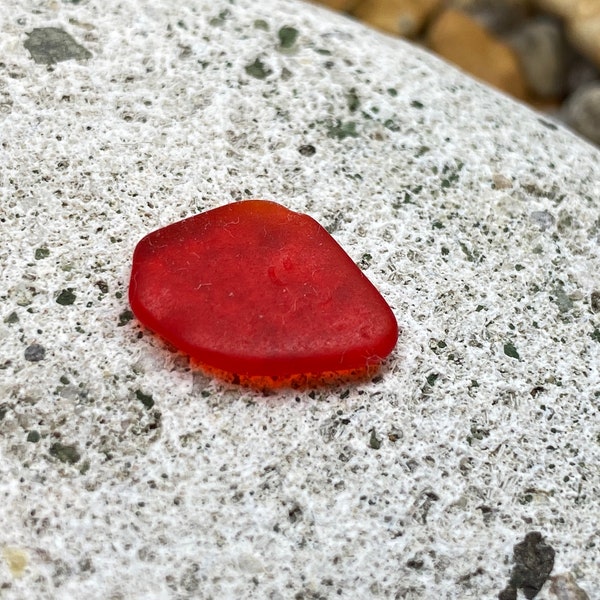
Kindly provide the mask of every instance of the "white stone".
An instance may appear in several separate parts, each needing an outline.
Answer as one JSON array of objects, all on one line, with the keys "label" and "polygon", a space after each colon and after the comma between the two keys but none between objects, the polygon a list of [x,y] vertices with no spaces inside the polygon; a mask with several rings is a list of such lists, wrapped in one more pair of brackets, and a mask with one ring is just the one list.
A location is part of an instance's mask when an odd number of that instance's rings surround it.
[{"label": "white stone", "polygon": [[[0,148],[1,316],[5,332],[0,349],[0,484],[1,512],[0,585],[2,600],[29,598],[101,599],[242,598],[495,598],[509,581],[513,546],[536,529],[556,551],[556,573],[575,573],[577,586],[594,598],[600,589],[598,546],[600,323],[596,309],[600,267],[598,213],[600,154],[593,146],[522,105],[479,84],[428,53],[312,5],[288,0],[119,0],[50,2],[3,2],[0,81],[3,99]],[[403,330],[397,347],[377,380],[312,391],[286,391],[267,396],[195,374],[187,361],[128,317],[127,290],[133,247],[148,232],[189,215],[247,196],[272,199],[309,214],[327,227],[389,301]],[[88,60],[37,65],[23,45],[33,28],[61,27],[93,55]],[[284,25],[299,30],[295,46],[282,50],[278,33]],[[43,361],[26,362],[23,350],[35,342],[47,349]],[[57,305],[55,296],[67,287],[77,295],[72,306]],[[37,260],[34,250],[44,247],[50,254]]]}]

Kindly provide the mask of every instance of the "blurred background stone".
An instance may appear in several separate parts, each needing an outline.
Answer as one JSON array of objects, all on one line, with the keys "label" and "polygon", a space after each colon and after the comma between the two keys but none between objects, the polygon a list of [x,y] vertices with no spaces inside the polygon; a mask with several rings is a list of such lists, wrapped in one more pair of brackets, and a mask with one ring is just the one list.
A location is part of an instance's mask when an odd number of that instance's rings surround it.
[{"label": "blurred background stone", "polygon": [[357,4],[351,12],[355,17],[372,26],[387,32],[410,38],[416,37],[422,30],[427,20],[431,15],[441,4],[441,0],[363,0]]},{"label": "blurred background stone", "polygon": [[492,35],[474,19],[461,11],[450,9],[443,12],[432,24],[427,33],[427,44],[432,50],[476,77],[505,92],[519,99],[525,99],[527,94],[525,82],[516,53],[507,45]]},{"label": "blurred background stone", "polygon": [[346,11],[350,10],[353,6],[357,4],[357,0],[320,0],[320,2],[317,2],[335,10],[342,11]]},{"label": "blurred background stone", "polygon": [[600,81],[595,81],[580,87],[567,101],[565,107],[565,120],[569,124],[577,131],[600,146]]},{"label": "blurred background stone", "polygon": [[578,0],[532,0],[532,3],[540,9],[562,17],[568,17],[568,16],[576,4]]},{"label": "blurred background stone", "polygon": [[567,83],[567,93],[573,93],[579,87],[589,83],[595,80],[600,80],[600,69],[593,64],[589,59],[580,55],[577,55],[573,57],[568,69],[566,85]]},{"label": "blurred background stone", "polygon": [[521,26],[508,38],[508,42],[517,54],[529,89],[542,98],[550,98],[562,96],[566,88],[567,56],[567,49],[561,25],[555,19],[540,18],[527,21]]},{"label": "blurred background stone", "polygon": [[526,18],[529,9],[528,4],[528,0],[446,0],[445,4],[448,8],[452,8],[463,11],[474,18],[488,30],[495,33],[502,33],[520,24]]},{"label": "blurred background stone", "polygon": [[581,6],[581,10],[577,12],[573,18],[568,21],[567,26],[568,34],[573,45],[585,55],[589,57],[596,65],[600,67],[600,3],[596,0],[593,7],[588,8]]}]

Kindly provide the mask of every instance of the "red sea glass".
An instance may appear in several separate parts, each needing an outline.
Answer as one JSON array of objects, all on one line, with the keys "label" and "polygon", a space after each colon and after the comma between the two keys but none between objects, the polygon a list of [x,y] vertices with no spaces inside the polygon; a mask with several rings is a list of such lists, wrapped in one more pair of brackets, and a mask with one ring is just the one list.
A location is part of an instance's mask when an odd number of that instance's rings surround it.
[{"label": "red sea glass", "polygon": [[309,216],[293,212],[273,201],[247,200],[213,209],[150,233],[139,242],[134,252],[129,294],[131,308],[140,322],[208,369],[241,378],[261,377],[275,380],[298,375],[364,371],[378,365],[394,348],[398,335],[397,322],[389,306],[373,285],[325,229]]}]

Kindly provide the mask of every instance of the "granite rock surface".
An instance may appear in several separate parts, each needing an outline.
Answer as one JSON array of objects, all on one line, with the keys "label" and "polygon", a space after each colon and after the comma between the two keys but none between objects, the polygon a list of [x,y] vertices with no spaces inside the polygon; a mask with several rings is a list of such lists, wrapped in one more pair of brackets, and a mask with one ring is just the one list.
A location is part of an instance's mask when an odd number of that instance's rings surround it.
[{"label": "granite rock surface", "polygon": [[[568,587],[594,598],[600,593],[598,509],[600,446],[600,153],[560,126],[476,82],[423,51],[308,4],[284,0],[189,0],[90,0],[82,2],[23,0],[3,3],[0,74],[0,268],[0,594],[2,598],[487,598],[539,589],[538,598],[554,598]],[[135,321],[126,300],[132,250],[144,234],[184,217],[242,198],[268,198],[313,216],[330,231],[389,301],[403,330],[398,345],[378,376],[367,382],[267,395],[207,378]]]}]

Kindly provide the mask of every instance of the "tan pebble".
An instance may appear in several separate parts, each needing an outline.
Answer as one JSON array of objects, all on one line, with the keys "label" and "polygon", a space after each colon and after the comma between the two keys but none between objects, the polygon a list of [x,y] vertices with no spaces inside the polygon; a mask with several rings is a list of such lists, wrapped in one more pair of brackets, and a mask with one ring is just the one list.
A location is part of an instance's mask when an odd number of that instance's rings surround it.
[{"label": "tan pebble", "polygon": [[460,67],[472,75],[519,99],[525,99],[527,95],[526,86],[516,54],[510,47],[493,36],[476,21],[464,13],[454,10],[446,10],[433,23],[428,30],[427,41],[432,50]]},{"label": "tan pebble", "polygon": [[342,11],[346,11],[351,9],[357,2],[357,0],[317,0],[319,1],[314,3],[316,3],[324,5],[334,10]]},{"label": "tan pebble", "polygon": [[405,37],[414,37],[420,33],[429,17],[440,6],[440,0],[361,0],[351,12],[356,17],[372,26],[387,32]]},{"label": "tan pebble", "polygon": [[572,43],[580,52],[586,56],[596,64],[600,68],[600,1],[596,5],[596,11],[586,10],[582,9],[574,19],[568,21],[567,26],[568,37]]},{"label": "tan pebble", "polygon": [[569,18],[574,19],[587,18],[597,16],[600,12],[600,3],[596,0],[576,0],[572,2],[573,8]]}]

